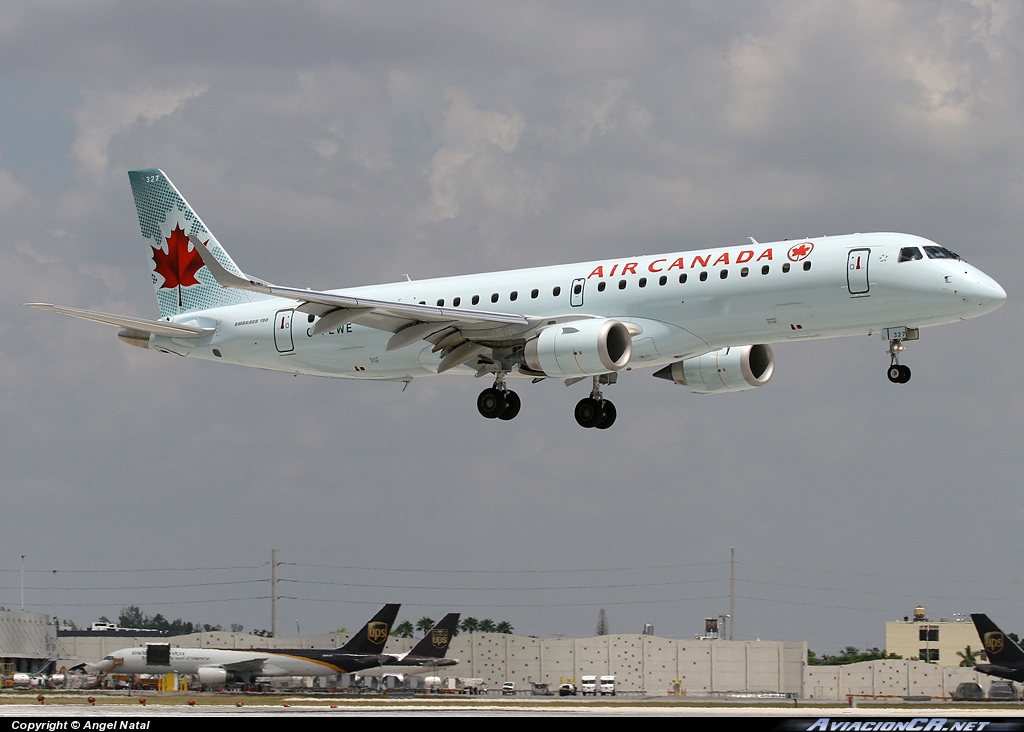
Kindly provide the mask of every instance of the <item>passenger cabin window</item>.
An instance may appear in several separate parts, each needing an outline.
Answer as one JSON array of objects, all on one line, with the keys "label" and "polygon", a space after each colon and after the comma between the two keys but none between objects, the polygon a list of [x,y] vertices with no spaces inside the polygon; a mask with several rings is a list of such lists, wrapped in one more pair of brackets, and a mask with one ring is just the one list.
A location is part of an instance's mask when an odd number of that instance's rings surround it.
[{"label": "passenger cabin window", "polygon": [[804,271],[809,271],[811,268],[811,263],[808,259],[807,261],[804,261],[803,266]]},{"label": "passenger cabin window", "polygon": [[473,305],[477,305],[478,304],[480,300],[480,296],[478,295],[474,295],[471,301]]},{"label": "passenger cabin window", "polygon": [[459,307],[461,302],[461,297],[457,297],[453,299],[453,306],[455,307]]},{"label": "passenger cabin window", "polygon": [[911,261],[924,259],[921,250],[917,247],[905,247],[900,250],[898,261],[899,262]]},{"label": "passenger cabin window", "polygon": [[444,305],[444,299],[438,299],[436,304],[437,304],[438,307],[443,307]]},{"label": "passenger cabin window", "polygon": [[647,278],[639,278],[638,285],[641,289],[642,288],[646,287],[647,282]]},{"label": "passenger cabin window", "polygon": [[707,271],[702,271],[700,274],[699,278],[701,282],[707,281],[708,275]]},{"label": "passenger cabin window", "polygon": [[582,285],[578,284],[576,284],[573,288],[573,294],[575,295],[579,295],[582,291]]},{"label": "passenger cabin window", "polygon": [[553,287],[552,294],[554,297],[558,297],[560,295],[561,289],[559,286]]},{"label": "passenger cabin window", "polygon": [[539,295],[539,290],[534,288],[531,292],[531,297],[532,299],[536,299]]},{"label": "passenger cabin window", "polygon": [[626,285],[626,280],[619,280],[618,287],[620,290],[625,289]]},{"label": "passenger cabin window", "polygon": [[728,270],[723,269],[720,273],[720,279],[726,279],[728,275]]},{"label": "passenger cabin window", "polygon": [[761,271],[762,275],[766,275],[769,273],[770,269],[769,265],[765,264],[767,265],[763,265]]},{"label": "passenger cabin window", "polygon": [[679,283],[682,284],[686,283],[687,279],[687,273],[683,273],[679,275]]},{"label": "passenger cabin window", "polygon": [[663,275],[659,279],[659,285],[662,286],[666,285],[667,281],[667,277]]},{"label": "passenger cabin window", "polygon": [[491,297],[491,302],[493,303],[497,303],[499,298],[499,297],[498,293],[493,293]]},{"label": "passenger cabin window", "polygon": [[747,277],[749,274],[749,268],[744,266],[741,270],[741,277]]},{"label": "passenger cabin window", "polygon": [[604,281],[600,282],[599,281],[597,288],[598,292],[602,292],[604,291],[606,287],[606,283]]},{"label": "passenger cabin window", "polygon": [[791,270],[791,266],[789,262],[785,262],[782,266],[782,272],[787,273]]},{"label": "passenger cabin window", "polygon": [[513,290],[510,294],[510,301],[516,301],[518,297],[518,292]]}]

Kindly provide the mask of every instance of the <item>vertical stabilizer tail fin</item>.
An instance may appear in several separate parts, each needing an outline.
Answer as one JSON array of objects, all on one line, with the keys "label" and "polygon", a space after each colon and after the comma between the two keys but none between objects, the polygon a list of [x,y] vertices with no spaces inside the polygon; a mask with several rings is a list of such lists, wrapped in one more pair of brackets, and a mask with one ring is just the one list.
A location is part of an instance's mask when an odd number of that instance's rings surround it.
[{"label": "vertical stabilizer tail fin", "polygon": [[1014,640],[1003,633],[997,625],[984,614],[971,614],[974,623],[983,647],[990,660],[993,664],[1003,665],[1018,664],[1024,662],[1024,652]]},{"label": "vertical stabilizer tail fin", "polygon": [[424,658],[444,658],[457,628],[460,617],[460,613],[449,613],[442,618],[417,644],[409,653],[409,657]]},{"label": "vertical stabilizer tail fin", "polygon": [[401,604],[387,604],[358,632],[339,650],[344,653],[363,654],[369,655],[382,653],[399,610]]},{"label": "vertical stabilizer tail fin", "polygon": [[256,297],[250,292],[220,287],[189,240],[189,236],[197,236],[228,271],[241,276],[241,272],[224,249],[162,171],[156,168],[128,171],[129,179],[143,237],[145,241],[161,317],[171,317],[187,312],[251,301]]}]

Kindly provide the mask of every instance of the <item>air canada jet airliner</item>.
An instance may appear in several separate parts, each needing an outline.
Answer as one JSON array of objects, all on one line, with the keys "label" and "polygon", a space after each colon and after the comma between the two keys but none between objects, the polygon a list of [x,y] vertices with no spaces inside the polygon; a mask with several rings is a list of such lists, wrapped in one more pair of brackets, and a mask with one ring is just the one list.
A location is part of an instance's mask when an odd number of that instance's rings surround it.
[{"label": "air canada jet airliner", "polygon": [[1007,296],[998,283],[948,249],[921,237],[894,233],[856,234],[765,243],[750,238],[746,244],[653,255],[637,255],[580,263],[319,291],[277,285],[244,273],[160,169],[128,172],[161,315],[153,320],[37,303],[30,306],[119,327],[122,341],[156,351],[297,374],[407,382],[417,377],[445,373],[493,377],[493,385],[480,393],[476,404],[483,417],[511,421],[520,411],[521,399],[508,385],[508,377],[563,379],[567,385],[591,378],[592,392],[575,406],[575,419],[582,427],[606,429],[616,420],[616,407],[602,393],[624,370],[657,368],[653,375],[703,394],[741,391],[765,385],[775,371],[772,344],[793,340],[879,334],[889,342],[887,376],[892,383],[907,383],[912,372],[901,360],[907,342],[919,338],[919,328],[977,317],[1001,307]]}]

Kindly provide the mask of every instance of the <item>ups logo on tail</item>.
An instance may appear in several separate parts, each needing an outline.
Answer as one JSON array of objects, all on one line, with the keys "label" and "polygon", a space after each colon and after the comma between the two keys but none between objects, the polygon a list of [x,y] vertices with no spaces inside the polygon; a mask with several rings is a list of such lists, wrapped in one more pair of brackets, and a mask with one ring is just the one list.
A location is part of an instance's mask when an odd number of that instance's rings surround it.
[{"label": "ups logo on tail", "polygon": [[431,631],[432,641],[432,645],[436,648],[443,648],[447,647],[449,640],[449,634],[447,629],[435,629]]},{"label": "ups logo on tail", "polygon": [[381,644],[385,642],[388,636],[388,624],[384,622],[376,621],[374,622],[370,622],[367,627],[367,636],[368,640],[375,644]]},{"label": "ups logo on tail", "polygon": [[1004,646],[1004,636],[1002,632],[996,631],[984,633],[984,646],[986,651],[991,654],[997,654],[1003,650]]}]

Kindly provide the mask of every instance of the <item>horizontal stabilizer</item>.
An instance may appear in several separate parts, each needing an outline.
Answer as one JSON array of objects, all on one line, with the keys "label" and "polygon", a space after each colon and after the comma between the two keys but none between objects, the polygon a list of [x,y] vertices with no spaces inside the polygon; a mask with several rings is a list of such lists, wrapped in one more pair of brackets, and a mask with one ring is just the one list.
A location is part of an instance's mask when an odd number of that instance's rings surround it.
[{"label": "horizontal stabilizer", "polygon": [[162,321],[157,321],[59,306],[45,303],[26,303],[26,306],[59,313],[78,318],[144,333],[184,339],[196,339],[213,334],[216,329],[184,325]]}]

